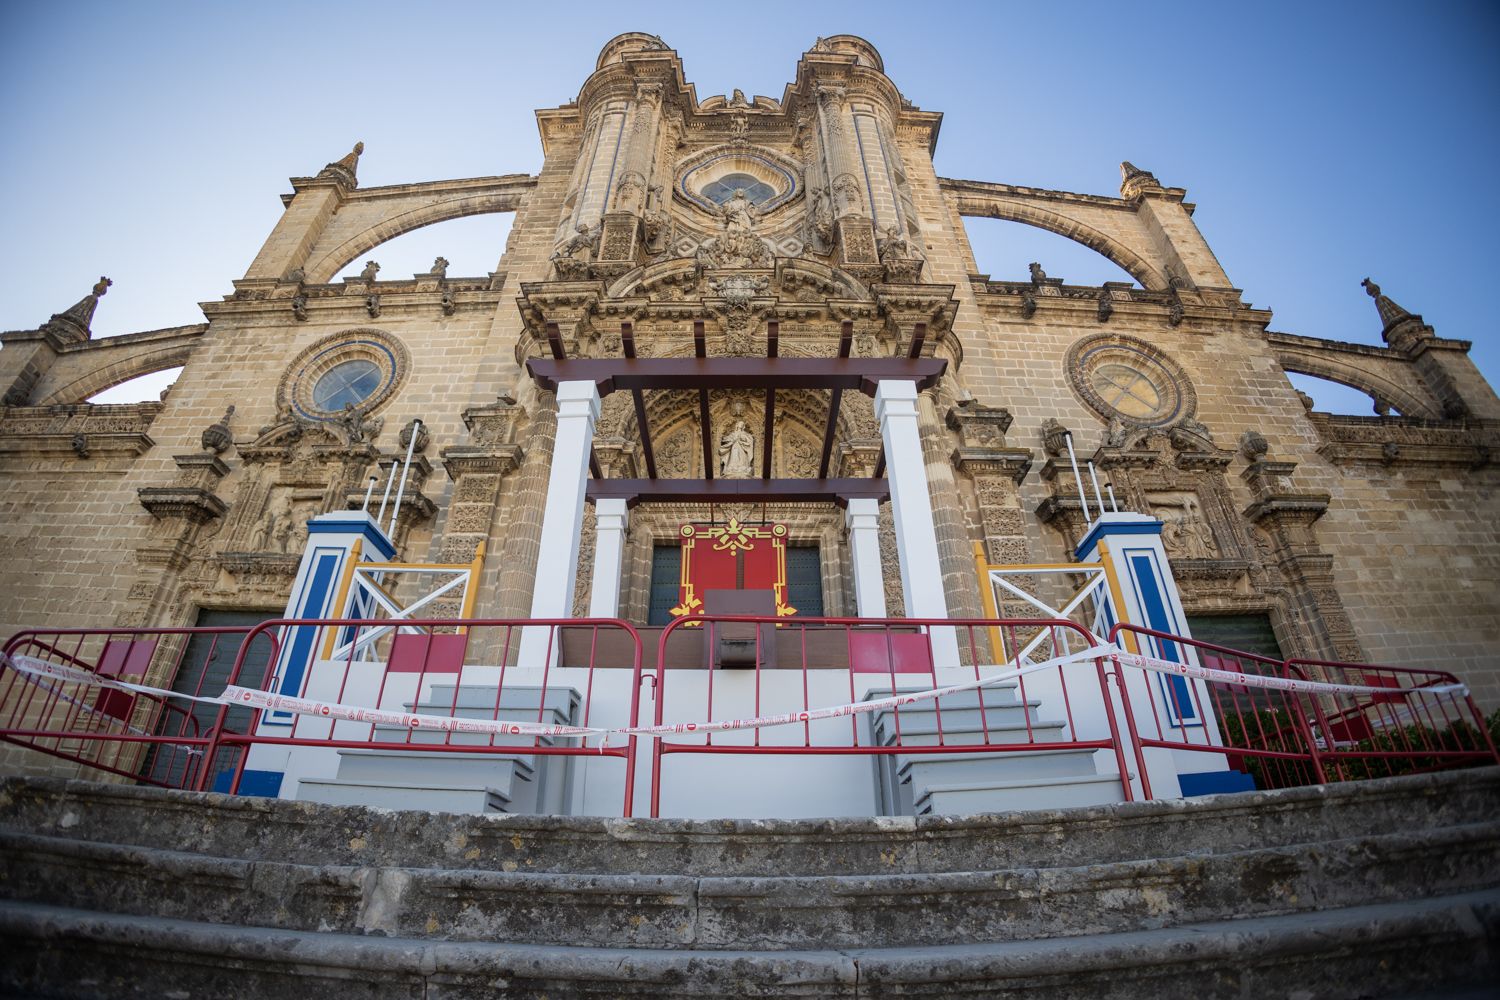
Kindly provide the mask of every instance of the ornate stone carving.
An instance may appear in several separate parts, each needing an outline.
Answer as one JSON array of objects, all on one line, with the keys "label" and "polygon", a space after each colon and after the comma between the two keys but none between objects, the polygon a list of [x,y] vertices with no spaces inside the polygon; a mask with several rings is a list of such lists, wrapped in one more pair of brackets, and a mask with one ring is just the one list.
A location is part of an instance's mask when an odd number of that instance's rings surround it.
[{"label": "ornate stone carving", "polygon": [[216,455],[221,454],[230,447],[233,442],[230,426],[230,420],[235,411],[235,406],[230,404],[221,420],[204,430],[200,438],[203,449]]},{"label": "ornate stone carving", "polygon": [[1196,493],[1176,491],[1161,493],[1147,493],[1152,515],[1163,521],[1162,542],[1169,556],[1178,558],[1209,559],[1217,557],[1218,547],[1204,517],[1201,503]]},{"label": "ornate stone carving", "polygon": [[755,437],[748,429],[743,418],[744,408],[742,403],[736,402],[733,406],[734,424],[721,436],[718,448],[719,473],[722,478],[751,478],[755,473]]},{"label": "ornate stone carving", "polygon": [[379,264],[374,259],[366,262],[358,278],[367,282],[375,281],[381,268]]}]

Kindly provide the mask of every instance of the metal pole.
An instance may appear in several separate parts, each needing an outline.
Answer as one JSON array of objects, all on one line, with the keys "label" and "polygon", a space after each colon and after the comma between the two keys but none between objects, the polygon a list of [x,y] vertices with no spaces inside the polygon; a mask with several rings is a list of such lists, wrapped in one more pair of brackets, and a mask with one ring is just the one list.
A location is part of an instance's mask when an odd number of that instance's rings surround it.
[{"label": "metal pole", "polygon": [[414,419],[412,425],[412,429],[399,486],[387,533],[393,541],[395,536],[395,528],[401,505],[404,497],[404,493],[415,444],[421,429],[420,420]]},{"label": "metal pole", "polygon": [[367,488],[362,507],[363,512],[368,513],[368,507],[369,507],[373,491],[377,478],[375,475],[371,475],[368,480]]},{"label": "metal pole", "polygon": [[1109,496],[1111,505],[1113,512],[1118,513],[1120,510],[1112,484],[1113,483],[1106,483],[1105,486]]},{"label": "metal pole", "polygon": [[396,463],[393,461],[387,480],[380,507],[376,518],[377,526],[384,520],[386,510],[394,480],[396,469]]},{"label": "metal pole", "polygon": [[1066,433],[1065,438],[1071,466],[1087,527],[1092,525],[1092,519],[1086,497],[1073,445],[1071,433]]},{"label": "metal pole", "polygon": [[1091,460],[1086,463],[1090,473],[1093,489],[1097,504],[1101,517],[1105,510],[1104,500],[1101,491],[1099,481],[1097,477],[1095,465]]}]

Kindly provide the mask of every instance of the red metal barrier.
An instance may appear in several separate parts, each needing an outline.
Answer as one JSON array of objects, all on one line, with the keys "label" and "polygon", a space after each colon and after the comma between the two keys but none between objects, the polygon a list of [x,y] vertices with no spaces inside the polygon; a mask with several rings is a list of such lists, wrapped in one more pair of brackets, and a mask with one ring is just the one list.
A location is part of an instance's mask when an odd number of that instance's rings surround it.
[{"label": "red metal barrier", "polygon": [[[341,619],[280,619],[263,623],[254,631],[315,629],[316,649],[330,645],[345,652],[336,659],[318,659],[296,679],[276,677],[274,661],[257,675],[249,676],[238,661],[229,681],[237,686],[362,707],[496,722],[533,721],[540,724],[593,725],[594,691],[601,640],[607,632],[622,634],[631,695],[627,719],[636,717],[641,669],[641,642],[633,626],[617,619],[482,619],[409,621]],[[614,757],[625,765],[624,817],[632,814],[636,738],[628,737],[622,745],[584,747],[582,738],[444,732],[322,718],[252,709],[242,725],[229,724],[232,708],[221,707],[208,753],[215,771],[224,757],[232,758],[233,776],[227,789],[238,793],[253,746],[281,746],[473,754]],[[545,656],[535,668],[514,665],[524,629],[545,630]]]},{"label": "red metal barrier", "polygon": [[[1147,797],[1153,797],[1142,751],[1150,747],[1224,755],[1228,768],[1255,774],[1259,787],[1270,788],[1312,784],[1326,780],[1319,753],[1306,724],[1302,702],[1292,692],[1148,671],[1121,672],[1119,677],[1127,723]],[[1194,656],[1200,665],[1243,675],[1281,677],[1286,673],[1283,661],[1123,623],[1110,629],[1109,642],[1156,657],[1176,662],[1191,662]],[[1143,686],[1147,697],[1138,697]]]},{"label": "red metal barrier", "polygon": [[1310,680],[1365,687],[1407,689],[1400,693],[1341,694],[1305,697],[1307,726],[1330,779],[1339,780],[1378,777],[1500,762],[1483,716],[1456,676],[1440,670],[1294,659],[1286,661],[1286,675]]},{"label": "red metal barrier", "polygon": [[[100,771],[162,787],[189,788],[198,786],[206,776],[205,755],[213,737],[208,722],[217,711],[184,698],[122,691],[32,676],[13,669],[8,661],[0,667],[0,740]],[[218,695],[215,664],[224,665],[238,643],[238,660],[261,644],[274,659],[276,637],[268,634],[265,643],[253,644],[250,626],[210,628],[25,629],[10,638],[3,647],[7,657],[28,656],[127,682],[170,689],[181,695]]]},{"label": "red metal barrier", "polygon": [[[693,628],[693,640],[704,642],[705,704],[675,705],[673,715],[710,723],[727,718],[715,701],[716,680],[723,674],[753,672],[753,703],[739,711],[739,717],[832,707],[814,703],[808,691],[812,672],[847,676],[841,698],[852,704],[862,700],[854,675],[861,674],[866,682],[883,673],[891,691],[932,689],[957,683],[952,672],[940,682],[930,643],[932,627],[952,628],[967,654],[966,675],[973,680],[1023,666],[1019,659],[982,671],[991,628],[1003,634],[1006,650],[1019,651],[1036,633],[1046,633],[1038,659],[1089,648],[1096,642],[1087,629],[1067,620],[953,619],[783,618],[752,616],[712,616],[677,619],[659,637],[654,683],[654,724],[664,725],[671,688],[666,667],[668,642]],[[760,729],[749,730],[748,742],[732,742],[708,732],[689,741],[661,737],[652,749],[651,816],[660,815],[663,759],[675,754],[826,755],[865,755],[872,756],[995,753],[1079,749],[1112,751],[1118,766],[1124,800],[1132,800],[1127,764],[1101,658],[1057,667],[1016,679],[1022,722],[1002,725],[1000,715],[1018,705],[999,688],[977,688],[979,728],[963,730],[944,722],[942,702],[925,701],[904,710],[909,719],[919,712],[932,714],[935,732],[903,733],[901,706],[889,712],[889,728],[877,744],[875,721],[862,733],[859,717],[850,715],[846,739],[840,725],[823,725],[815,737],[813,722],[800,723],[800,737],[787,742],[764,740]],[[1055,684],[1061,698],[1049,708],[1064,716],[1060,736],[1052,738],[1027,709],[1029,691]],[[766,677],[773,671],[800,671],[800,695],[771,705],[764,697]],[[1082,733],[1075,718],[1081,698],[1094,702],[1085,711],[1097,724],[1097,732]],[[722,665],[724,656],[742,659],[741,667]]]},{"label": "red metal barrier", "polygon": [[[1120,675],[1126,721],[1147,796],[1152,796],[1142,750],[1152,747],[1223,755],[1229,768],[1253,774],[1259,788],[1277,788],[1500,761],[1478,710],[1466,693],[1418,690],[1383,694],[1316,694],[1148,671]],[[1454,675],[1436,670],[1273,659],[1124,623],[1110,630],[1110,641],[1155,657],[1242,674],[1391,689],[1432,688],[1460,684]],[[1129,678],[1143,675],[1146,698],[1131,694]]]}]

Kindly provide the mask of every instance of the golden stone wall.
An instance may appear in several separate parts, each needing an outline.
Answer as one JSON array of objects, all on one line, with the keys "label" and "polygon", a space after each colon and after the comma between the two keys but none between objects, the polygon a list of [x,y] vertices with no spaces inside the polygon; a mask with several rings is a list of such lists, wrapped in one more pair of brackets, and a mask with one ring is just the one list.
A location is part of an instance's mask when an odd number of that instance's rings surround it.
[{"label": "golden stone wall", "polygon": [[[1081,527],[1075,487],[1057,448],[1063,428],[1133,507],[1166,518],[1188,612],[1268,614],[1286,654],[1442,667],[1466,677],[1485,706],[1500,705],[1500,528],[1496,528],[1500,405],[1465,353],[1373,289],[1388,347],[1360,347],[1265,331],[1269,313],[1246,306],[1195,227],[1184,192],[1127,163],[1118,198],[936,177],[931,158],[940,116],[907,103],[867,42],[847,35],[818,40],[781,98],[696,98],[676,54],[650,35],[614,39],[575,103],[537,112],[546,159],[541,173],[360,189],[357,151],[294,184],[284,217],[228,296],[202,305],[208,324],[91,342],[86,328],[97,294],[38,329],[5,334],[0,368],[0,634],[31,626],[186,625],[204,608],[281,608],[301,546],[286,526],[327,510],[359,505],[367,478],[405,453],[400,431],[419,418],[428,432],[397,538],[406,559],[459,562],[488,547],[477,614],[520,617],[529,609],[554,426],[551,397],[523,375],[522,361],[547,352],[545,325],[556,323],[570,356],[620,356],[620,322],[632,322],[642,356],[691,354],[691,321],[705,320],[711,354],[762,354],[768,321],[779,322],[783,355],[833,355],[842,322],[854,323],[856,354],[902,354],[925,323],[925,353],[949,360],[949,373],[919,406],[947,603],[953,615],[979,614],[972,542],[1000,561],[1063,560]],[[962,218],[992,216],[1047,228],[1109,255],[1140,282],[1085,289],[1046,277],[1010,284],[977,277]],[[393,236],[437,220],[512,210],[517,218],[493,274],[331,277]],[[1106,335],[1127,356],[1153,357],[1193,408],[1157,425],[1107,418],[1088,403],[1080,343]],[[298,365],[362,336],[388,355],[393,388],[353,421],[298,415]],[[821,545],[829,613],[853,609],[841,519],[832,509],[781,509],[797,540]],[[1403,412],[1360,419],[1310,414],[1284,371],[1336,374]],[[682,182],[721,159],[781,186],[765,211],[720,211]],[[698,475],[696,401],[662,393],[651,402],[663,474]],[[625,614],[645,616],[651,547],[700,510],[638,510],[626,552]],[[827,394],[783,393],[776,474],[807,477]],[[611,475],[645,475],[634,418],[624,397],[606,399],[597,448]],[[869,475],[880,442],[867,399],[846,399],[832,474]],[[161,404],[89,406],[81,400],[112,382],[186,359],[185,371]],[[224,438],[204,437],[234,404]],[[580,595],[591,571],[585,538]],[[891,608],[901,609],[894,564]]]}]

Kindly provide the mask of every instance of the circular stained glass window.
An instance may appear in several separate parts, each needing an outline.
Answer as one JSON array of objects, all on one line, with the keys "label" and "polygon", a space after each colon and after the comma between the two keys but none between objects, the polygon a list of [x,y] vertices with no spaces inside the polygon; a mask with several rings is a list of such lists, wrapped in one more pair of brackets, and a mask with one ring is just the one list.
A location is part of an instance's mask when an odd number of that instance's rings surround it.
[{"label": "circular stained glass window", "polygon": [[312,394],[312,401],[315,407],[323,411],[337,412],[352,404],[357,406],[374,393],[382,385],[383,377],[378,366],[370,360],[359,358],[342,362],[333,367],[316,382]]},{"label": "circular stained glass window", "polygon": [[1143,427],[1163,427],[1194,414],[1197,399],[1190,381],[1181,367],[1152,345],[1142,340],[1122,335],[1107,335],[1082,340],[1069,351],[1067,367],[1070,382],[1083,400],[1106,421],[1118,418],[1131,425]]},{"label": "circular stained glass window", "polygon": [[399,340],[381,331],[370,329],[354,329],[330,336],[309,346],[292,362],[278,390],[278,405],[287,407],[306,419],[319,421],[339,419],[346,407],[353,406],[366,414],[371,414],[389,400],[410,368],[407,351]]},{"label": "circular stained glass window", "polygon": [[1106,405],[1125,416],[1144,420],[1149,419],[1158,413],[1164,394],[1161,387],[1153,382],[1152,374],[1139,368],[1117,363],[1108,363],[1099,366],[1092,372],[1091,381],[1095,391]]},{"label": "circular stained glass window", "polygon": [[753,204],[760,205],[775,197],[777,191],[769,185],[746,173],[733,173],[720,178],[710,183],[701,189],[701,194],[716,204],[722,205],[733,197],[736,190],[743,190],[747,199]]}]

